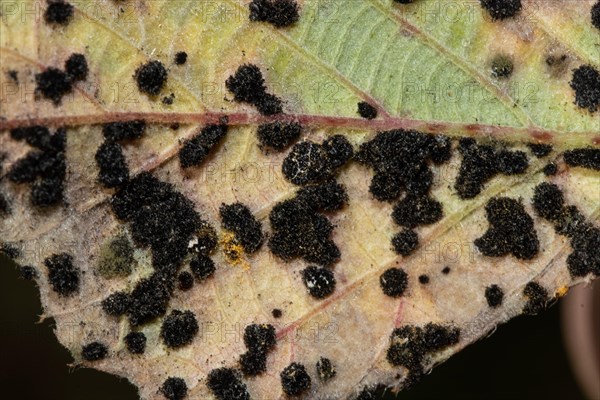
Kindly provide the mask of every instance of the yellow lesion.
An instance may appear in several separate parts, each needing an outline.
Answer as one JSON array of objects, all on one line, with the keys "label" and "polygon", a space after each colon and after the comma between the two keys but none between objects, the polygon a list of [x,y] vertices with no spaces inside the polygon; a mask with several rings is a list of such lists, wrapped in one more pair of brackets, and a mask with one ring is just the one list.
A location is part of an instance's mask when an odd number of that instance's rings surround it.
[{"label": "yellow lesion", "polygon": [[245,254],[244,250],[242,246],[235,237],[233,233],[228,231],[224,231],[223,235],[221,236],[220,243],[222,250],[226,260],[230,265],[234,266],[238,266],[246,270],[250,270],[250,265],[245,258]]},{"label": "yellow lesion", "polygon": [[555,294],[557,298],[559,298],[563,297],[568,293],[569,289],[570,288],[566,286],[562,286],[557,289]]}]

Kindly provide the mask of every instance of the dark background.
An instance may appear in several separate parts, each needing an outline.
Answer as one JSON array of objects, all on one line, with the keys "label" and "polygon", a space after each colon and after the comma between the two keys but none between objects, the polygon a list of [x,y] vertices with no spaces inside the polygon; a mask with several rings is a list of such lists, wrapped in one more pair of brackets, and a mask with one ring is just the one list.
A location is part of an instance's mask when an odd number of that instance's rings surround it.
[{"label": "dark background", "polygon": [[[547,399],[576,400],[584,398],[573,377],[562,342],[559,317],[559,305],[555,305],[550,310],[536,317],[520,317],[498,328],[492,336],[465,349],[437,368],[416,387],[395,397],[390,393],[383,394],[381,399],[443,399],[528,400]],[[21,278],[14,264],[0,254],[0,379],[1,397],[23,400],[37,399],[62,400],[137,400],[137,390],[127,381],[96,370],[67,367],[72,360],[67,350],[58,343],[53,334],[51,321],[37,324],[41,310],[37,289],[34,283]]]}]

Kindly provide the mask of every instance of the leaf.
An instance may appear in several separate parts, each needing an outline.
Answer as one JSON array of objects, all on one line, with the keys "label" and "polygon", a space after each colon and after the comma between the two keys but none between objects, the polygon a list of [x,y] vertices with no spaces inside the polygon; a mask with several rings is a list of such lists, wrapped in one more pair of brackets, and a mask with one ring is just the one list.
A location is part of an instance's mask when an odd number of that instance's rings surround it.
[{"label": "leaf", "polygon": [[[515,16],[497,20],[477,2],[312,1],[298,1],[299,20],[289,26],[250,20],[248,1],[105,1],[76,3],[68,24],[46,23],[47,5],[31,1],[3,3],[0,29],[1,83],[0,141],[5,158],[0,200],[7,200],[0,227],[5,248],[27,272],[36,269],[45,318],[54,318],[58,340],[71,351],[76,363],[125,377],[138,386],[141,398],[158,398],[180,387],[169,376],[184,379],[189,399],[224,396],[207,376],[220,367],[239,369],[240,355],[266,353],[266,373],[239,379],[253,399],[274,399],[304,388],[288,367],[295,362],[303,365],[311,379],[305,398],[345,398],[381,384],[399,389],[417,381],[421,374],[523,311],[538,312],[573,285],[598,277],[597,241],[600,195],[598,110],[575,100],[576,90],[586,91],[594,102],[594,79],[574,90],[574,71],[586,64],[598,71],[598,32],[590,22],[591,1],[537,3],[525,0]],[[330,152],[317,177],[329,176],[345,187],[349,203],[339,210],[315,212],[315,197],[301,215],[333,224],[333,232],[309,246],[308,251],[332,240],[342,256],[330,268],[337,283],[331,295],[322,269],[305,270],[314,260],[273,255],[273,240],[279,235],[269,218],[278,202],[298,196],[302,179],[311,180],[298,146],[279,151],[258,146],[257,129],[275,121],[302,124],[301,142],[312,141],[307,160],[317,163],[323,142],[342,134],[359,154],[337,170]],[[101,304],[116,291],[130,294],[172,254],[172,247],[207,232],[207,225],[191,223],[196,217],[215,227],[220,244],[211,255],[217,270],[188,291],[152,286],[151,295],[166,289],[169,306],[148,322],[130,314],[115,318],[121,303]],[[46,150],[31,157],[37,174],[45,175],[40,159],[62,160],[62,150],[47,150],[29,135],[27,144],[14,129],[34,126],[67,127],[64,201],[52,207],[32,206],[32,186],[43,195],[61,193],[54,180],[42,191],[39,183],[15,183],[16,169],[34,146]],[[225,81],[248,63],[260,69],[268,92],[283,100],[283,112],[267,117],[232,93]],[[73,53],[84,54],[90,72],[65,95],[48,101],[35,78],[50,67],[61,69]],[[145,171],[172,186],[157,198],[126,211],[138,215],[134,222],[114,213],[129,179]],[[424,185],[430,200],[441,204],[441,215],[433,218],[435,203],[412,210],[411,198],[377,201],[371,188],[374,172],[388,168],[394,173],[378,175],[382,196],[394,197],[392,180],[400,168],[412,192]],[[256,252],[245,246],[257,236],[235,236],[236,223],[222,224],[223,211],[245,216],[243,209],[222,209],[223,204],[243,203],[267,236]],[[144,120],[147,126],[141,138],[107,143],[111,151],[96,155],[103,142],[103,124]],[[135,78],[144,64],[158,60],[166,67],[167,81],[153,96],[140,91]],[[272,324],[277,338],[274,349],[250,351],[243,338],[247,325]],[[190,252],[183,261],[166,260],[170,283],[176,270],[210,273],[205,260]],[[446,139],[410,132],[412,129],[453,138],[450,160],[415,155]],[[415,229],[418,248],[393,251],[392,237],[404,230],[396,221]],[[125,336],[133,331],[146,335],[145,353],[128,352]],[[484,175],[491,175],[468,196],[460,181],[475,170]],[[320,380],[316,364],[323,357],[331,360],[337,374],[329,381]],[[379,115],[370,121],[356,114],[358,102],[369,103]],[[182,169],[179,151],[187,146],[192,165]],[[226,123],[229,131],[217,146],[220,128],[205,126]],[[175,65],[175,55],[182,50],[189,56],[185,65]],[[197,333],[189,317],[172,310],[191,311],[198,325]],[[410,244],[414,234],[405,233],[401,246]],[[386,140],[375,133],[397,129]],[[133,237],[133,254],[122,250]],[[432,188],[427,191],[427,171],[432,171]],[[73,263],[52,255],[69,254]],[[527,169],[517,171],[524,156]],[[559,189],[565,201],[556,205]]]}]

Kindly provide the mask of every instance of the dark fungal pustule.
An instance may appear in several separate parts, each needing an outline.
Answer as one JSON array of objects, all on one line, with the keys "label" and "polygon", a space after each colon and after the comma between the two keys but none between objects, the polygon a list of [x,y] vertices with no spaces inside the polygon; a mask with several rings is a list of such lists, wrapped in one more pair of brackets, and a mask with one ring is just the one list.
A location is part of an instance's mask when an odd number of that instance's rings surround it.
[{"label": "dark fungal pustule", "polygon": [[521,11],[522,7],[521,0],[480,0],[481,5],[487,12],[493,20],[503,20],[512,17],[516,16]]},{"label": "dark fungal pustule", "polygon": [[282,317],[283,313],[281,309],[274,308],[271,313],[273,317],[274,318],[278,319]]},{"label": "dark fungal pustule", "polygon": [[294,396],[300,395],[311,387],[311,379],[304,366],[304,365],[294,362],[281,371],[280,376],[282,388],[287,395]]},{"label": "dark fungal pustule", "polygon": [[422,377],[424,372],[423,368],[428,356],[433,353],[443,350],[458,343],[460,338],[460,329],[450,326],[446,326],[430,323],[423,327],[413,326],[404,326],[393,331],[390,339],[391,343],[386,356],[389,363],[394,366],[402,366],[408,369],[408,375],[404,382],[404,388],[409,387],[418,382]]},{"label": "dark fungal pustule", "polygon": [[15,244],[6,242],[0,242],[0,254],[4,254],[7,257],[13,260],[14,260],[21,256],[21,252],[20,250]]},{"label": "dark fungal pustule", "polygon": [[266,372],[267,355],[263,352],[255,352],[247,351],[241,355],[239,360],[240,368],[242,372],[245,376],[256,376]]},{"label": "dark fungal pustule", "polygon": [[211,225],[204,221],[201,221],[200,227],[197,231],[195,240],[193,241],[191,246],[189,246],[189,251],[192,253],[204,255],[210,255],[216,247],[218,243],[218,239],[217,234],[215,230]]},{"label": "dark fungal pustule", "polygon": [[219,368],[210,371],[207,378],[206,384],[214,396],[219,400],[250,400],[250,396],[245,385],[242,381],[238,373],[234,369],[228,368]]},{"label": "dark fungal pustule", "polygon": [[512,74],[514,69],[514,65],[510,57],[506,55],[497,55],[491,62],[491,74],[494,78],[501,79],[505,79],[509,78]]},{"label": "dark fungal pustule", "polygon": [[246,327],[244,333],[244,342],[248,350],[247,352],[241,355],[240,360],[241,369],[244,375],[255,376],[260,374],[266,371],[267,353],[272,350],[276,343],[276,337],[275,328],[269,324],[251,324]]},{"label": "dark fungal pustule", "polygon": [[98,149],[95,155],[96,162],[99,169],[98,180],[105,188],[113,188],[118,187],[125,183],[129,180],[129,167],[125,158],[121,145],[115,142],[105,141]]},{"label": "dark fungal pustule", "polygon": [[150,276],[139,281],[133,290],[130,295],[130,305],[128,311],[129,322],[134,326],[140,325],[151,321],[165,313],[172,291],[172,280],[159,273],[155,273]]},{"label": "dark fungal pustule", "polygon": [[28,265],[24,266],[22,266],[20,271],[21,273],[21,277],[26,280],[34,280],[38,278],[38,272],[36,268],[32,266]]},{"label": "dark fungal pustule", "polygon": [[442,204],[435,200],[425,196],[416,196],[410,194],[406,196],[395,205],[393,210],[392,217],[397,224],[409,228],[414,228],[421,225],[429,225],[437,222],[442,219],[443,213]]},{"label": "dark fungal pustule", "polygon": [[174,93],[171,93],[170,95],[163,97],[162,102],[163,104],[168,105],[172,105],[174,102],[175,97]]},{"label": "dark fungal pustule", "polygon": [[324,357],[320,357],[316,364],[317,375],[321,381],[326,382],[333,378],[337,374],[336,370],[333,364],[330,359]]},{"label": "dark fungal pustule", "polygon": [[297,197],[299,200],[308,204],[312,204],[316,209],[327,212],[335,211],[341,209],[348,203],[349,199],[348,195],[344,186],[332,180],[324,183],[304,187],[297,192]]},{"label": "dark fungal pustule", "polygon": [[6,215],[10,213],[11,211],[11,207],[9,201],[7,197],[4,193],[0,192],[0,215]]},{"label": "dark fungal pustule", "polygon": [[205,127],[196,135],[191,139],[187,140],[183,145],[179,153],[180,164],[182,168],[187,168],[200,165],[221,141],[227,133],[228,129],[227,125],[220,124],[222,125],[209,125]]},{"label": "dark fungal pustule", "polygon": [[112,294],[102,301],[102,308],[105,313],[112,316],[120,316],[126,314],[129,307],[130,301],[129,295],[125,291],[120,291]]},{"label": "dark fungal pustule", "polygon": [[430,281],[430,279],[428,275],[421,275],[418,277],[419,283],[424,284],[424,285],[429,283]]},{"label": "dark fungal pustule", "polygon": [[492,257],[498,257],[510,254],[519,259],[526,260],[530,260],[538,254],[539,250],[539,241],[534,226],[533,219],[529,216],[520,202],[514,199],[503,197],[491,199],[486,205],[485,209],[487,218],[490,226],[483,236],[473,242],[484,255]]},{"label": "dark fungal pustule", "polygon": [[384,294],[391,297],[399,297],[403,295],[406,290],[408,286],[408,276],[404,270],[400,268],[389,268],[381,275],[379,281]]},{"label": "dark fungal pustule", "polygon": [[108,350],[105,344],[95,341],[83,346],[81,353],[83,360],[92,362],[101,360],[105,358],[108,354]]},{"label": "dark fungal pustule", "polygon": [[116,141],[139,139],[145,131],[146,127],[145,121],[141,120],[133,120],[135,121],[121,122],[114,122],[103,125],[102,131],[105,139],[109,141],[118,142]]},{"label": "dark fungal pustule", "polygon": [[594,27],[600,30],[600,1],[598,1],[592,6],[591,11],[591,22]]},{"label": "dark fungal pustule", "polygon": [[548,144],[534,143],[529,143],[528,146],[530,150],[536,157],[541,158],[548,156],[553,150],[553,146]]},{"label": "dark fungal pustule", "polygon": [[167,71],[162,63],[157,60],[152,60],[141,66],[135,71],[134,77],[137,83],[138,89],[142,92],[152,96],[157,96],[165,85],[168,75]]},{"label": "dark fungal pustule", "polygon": [[542,171],[543,171],[544,175],[548,176],[552,176],[557,174],[558,172],[558,167],[556,163],[552,162],[545,165]]},{"label": "dark fungal pustule", "polygon": [[57,68],[50,67],[42,72],[35,75],[36,85],[36,93],[40,93],[43,97],[52,101],[55,105],[59,105],[61,103],[63,96],[72,92],[73,87],[73,83],[68,74]]},{"label": "dark fungal pustule", "polygon": [[575,93],[575,104],[581,108],[586,108],[593,114],[598,108],[600,104],[600,73],[597,69],[590,65],[583,65],[574,70],[570,84]]},{"label": "dark fungal pustule", "polygon": [[361,117],[366,119],[371,120],[376,118],[378,113],[376,108],[367,102],[363,101],[358,103],[358,113]]},{"label": "dark fungal pustule", "polygon": [[80,284],[80,276],[79,269],[74,266],[72,256],[66,253],[61,253],[59,254],[55,254],[45,259],[44,263],[48,270],[48,280],[55,292],[62,296],[70,296],[79,290]]},{"label": "dark fungal pustule", "polygon": [[504,293],[503,291],[498,285],[494,284],[485,288],[485,296],[488,306],[492,308],[497,308],[503,303]]},{"label": "dark fungal pustule", "polygon": [[184,65],[187,61],[188,56],[186,52],[182,51],[178,52],[177,52],[175,56],[175,64],[178,65]]},{"label": "dark fungal pustule", "polygon": [[198,322],[194,313],[188,310],[184,311],[177,310],[173,310],[164,320],[161,327],[160,335],[166,345],[171,348],[175,348],[190,344],[198,332],[199,330]]},{"label": "dark fungal pustule", "polygon": [[254,105],[261,114],[268,116],[283,113],[282,101],[274,95],[267,93],[264,79],[260,70],[256,65],[250,64],[244,64],[238,68],[235,74],[229,77],[226,81],[226,88],[233,93],[235,101],[248,103]]},{"label": "dark fungal pustule", "polygon": [[394,0],[394,2],[402,4],[410,4],[414,2],[414,0]]},{"label": "dark fungal pustule", "polygon": [[277,28],[281,28],[289,26],[297,22],[299,18],[299,9],[295,0],[253,0],[249,5],[250,15],[249,17],[251,21],[257,21],[270,23]]},{"label": "dark fungal pustule", "polygon": [[65,61],[65,71],[69,77],[73,82],[76,81],[85,80],[88,75],[89,69],[86,58],[83,54],[78,53],[74,53]]},{"label": "dark fungal pustule", "polygon": [[19,83],[18,72],[19,71],[13,70],[8,70],[7,73],[8,78],[17,84]]},{"label": "dark fungal pustule", "polygon": [[447,266],[442,269],[442,273],[446,275],[450,273],[451,271],[450,267]]},{"label": "dark fungal pustule", "polygon": [[572,167],[581,167],[595,170],[600,171],[600,148],[593,148],[584,148],[565,151],[563,155],[566,164]]},{"label": "dark fungal pustule", "polygon": [[48,0],[48,5],[45,11],[44,16],[45,21],[49,24],[67,25],[73,17],[74,13],[74,9],[72,5],[68,3],[63,0]]},{"label": "dark fungal pustule", "polygon": [[296,122],[291,122],[275,121],[275,122],[259,125],[257,132],[257,136],[260,146],[278,151],[284,150],[286,148],[298,139],[302,132],[302,126]]},{"label": "dark fungal pustule", "polygon": [[528,160],[526,154],[520,151],[497,150],[489,145],[479,145],[472,139],[460,139],[459,150],[463,158],[457,179],[454,186],[459,196],[463,199],[471,199],[477,196],[483,188],[484,184],[498,174],[512,175],[524,173],[528,167]]},{"label": "dark fungal pustule", "polygon": [[191,273],[187,271],[182,271],[184,272],[179,273],[177,280],[178,282],[178,286],[179,290],[185,291],[189,290],[193,287],[194,283],[194,278]]},{"label": "dark fungal pustule", "polygon": [[161,386],[159,390],[164,397],[169,400],[180,400],[184,399],[187,395],[188,390],[187,385],[183,379],[179,377],[168,377]]},{"label": "dark fungal pustule", "polygon": [[252,214],[248,207],[243,204],[238,202],[230,205],[222,204],[219,210],[223,228],[233,232],[237,241],[241,244],[246,253],[254,253],[260,248],[264,240],[261,224]]},{"label": "dark fungal pustule", "polygon": [[317,299],[322,299],[328,297],[335,291],[336,281],[335,277],[332,271],[326,268],[315,266],[310,266],[302,271],[302,279],[310,295]]},{"label": "dark fungal pustule", "polygon": [[144,354],[145,350],[147,339],[143,332],[130,332],[125,336],[124,341],[126,345],[128,351],[133,354]]},{"label": "dark fungal pustule", "polygon": [[538,283],[536,282],[529,282],[525,287],[523,291],[523,295],[526,299],[526,302],[523,308],[523,313],[530,315],[535,315],[545,310],[548,304],[549,300],[549,296],[547,290]]},{"label": "dark fungal pustule", "polygon": [[418,236],[416,232],[410,229],[403,229],[394,235],[391,241],[394,252],[399,255],[406,256],[412,254],[417,247],[419,243]]},{"label": "dark fungal pustule", "polygon": [[200,282],[204,281],[213,275],[216,269],[214,262],[211,258],[205,255],[201,254],[197,254],[190,262],[190,267],[193,274],[196,279]]},{"label": "dark fungal pustule", "polygon": [[379,392],[383,391],[384,387],[383,385],[378,385],[374,386],[367,386],[363,387],[363,388],[354,399],[355,400],[375,400],[382,396],[378,394],[380,393]]}]

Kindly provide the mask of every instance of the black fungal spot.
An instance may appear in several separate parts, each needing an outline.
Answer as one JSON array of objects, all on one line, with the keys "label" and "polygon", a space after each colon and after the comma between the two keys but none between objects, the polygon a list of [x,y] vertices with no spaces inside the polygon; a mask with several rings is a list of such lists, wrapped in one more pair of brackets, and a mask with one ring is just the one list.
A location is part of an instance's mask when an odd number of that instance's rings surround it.
[{"label": "black fungal spot", "polygon": [[358,103],[358,113],[361,117],[366,119],[371,120],[376,118],[378,113],[376,108],[367,102],[363,101]]},{"label": "black fungal spot", "polygon": [[9,258],[13,260],[21,256],[21,252],[17,246],[13,244],[4,242],[0,242],[0,253],[2,253],[8,257]]},{"label": "black fungal spot", "polygon": [[282,317],[283,311],[279,309],[273,309],[272,312],[272,316],[277,319]]},{"label": "black fungal spot", "polygon": [[18,84],[19,82],[18,76],[18,72],[15,70],[10,70],[7,72],[7,76],[15,83]]},{"label": "black fungal spot", "polygon": [[590,65],[583,65],[574,70],[570,84],[571,88],[575,91],[575,104],[581,108],[587,108],[591,113],[596,112],[600,103],[600,73],[597,69]]},{"label": "black fungal spot", "polygon": [[158,95],[164,86],[167,80],[167,71],[162,63],[157,60],[153,60],[139,67],[135,72],[134,77],[140,91],[154,96]]},{"label": "black fungal spot", "polygon": [[540,217],[554,221],[558,220],[562,216],[564,204],[564,198],[561,190],[554,184],[544,182],[538,185],[535,189],[533,199],[533,206],[536,212]]},{"label": "black fungal spot", "polygon": [[100,258],[98,265],[98,271],[101,276],[109,279],[115,277],[127,277],[132,271],[132,267],[135,261],[134,256],[134,251],[131,243],[127,236],[123,234],[120,234],[101,247]]},{"label": "black fungal spot", "polygon": [[246,326],[244,334],[244,342],[248,350],[247,352],[241,355],[240,360],[241,369],[244,374],[250,376],[256,376],[266,371],[267,353],[272,350],[276,343],[276,337],[275,328],[269,324],[254,324]]},{"label": "black fungal spot", "polygon": [[463,157],[462,162],[457,179],[455,183],[455,188],[462,199],[471,199],[477,196],[483,188],[484,184],[500,173],[507,175],[521,174],[525,172],[528,167],[528,160],[526,154],[520,151],[513,152],[505,150],[495,150],[492,146],[486,145],[477,145],[475,141],[471,139],[461,139],[459,149]]},{"label": "black fungal spot", "polygon": [[80,282],[79,269],[74,266],[72,256],[65,253],[58,254],[55,254],[45,259],[44,263],[48,270],[48,279],[54,291],[63,296],[68,296],[72,295],[79,290]]},{"label": "black fungal spot", "polygon": [[129,180],[129,168],[122,149],[121,145],[115,142],[105,141],[98,149],[95,155],[95,159],[99,169],[98,180],[105,188],[114,188],[120,186]]},{"label": "black fungal spot", "polygon": [[348,195],[344,186],[334,181],[329,181],[322,184],[307,186],[299,190],[296,197],[301,201],[307,204],[312,204],[314,208],[324,211],[335,211],[341,209],[348,203],[349,199]]},{"label": "black fungal spot", "polygon": [[250,400],[250,396],[248,392],[245,384],[241,381],[240,377],[236,371],[230,368],[221,368],[210,371],[207,378],[207,386],[218,400]]},{"label": "black fungal spot", "polygon": [[410,255],[417,247],[419,242],[417,233],[410,229],[403,229],[393,236],[392,241],[393,250],[398,254],[404,256]]},{"label": "black fungal spot", "polygon": [[176,377],[168,377],[161,386],[159,390],[167,400],[180,400],[184,399],[187,395],[188,390],[187,386],[185,382],[182,378]]},{"label": "black fungal spot", "polygon": [[410,387],[421,379],[424,373],[424,364],[430,354],[443,350],[458,343],[460,338],[460,329],[450,326],[446,326],[430,323],[423,327],[411,326],[404,326],[393,331],[391,337],[391,344],[387,351],[387,359],[390,364],[394,366],[402,366],[408,369],[408,375],[404,383],[404,387]]},{"label": "black fungal spot", "polygon": [[491,73],[494,78],[500,79],[504,79],[509,78],[512,74],[514,69],[514,65],[512,61],[508,56],[504,55],[499,55],[492,60],[491,65]]},{"label": "black fungal spot", "polygon": [[564,74],[567,70],[569,62],[568,61],[568,57],[565,53],[560,55],[550,55],[546,57],[545,62],[548,72],[554,77],[558,77]]},{"label": "black fungal spot", "polygon": [[199,254],[190,262],[190,267],[194,276],[197,280],[201,282],[207,279],[213,275],[216,269],[213,260],[209,257],[205,255]]},{"label": "black fungal spot", "polygon": [[418,277],[419,283],[423,284],[427,284],[431,281],[430,280],[429,276],[425,275],[421,275]]},{"label": "black fungal spot", "polygon": [[441,203],[428,197],[422,196],[407,195],[407,196],[397,203],[394,208],[392,215],[392,217],[398,225],[410,228],[416,227],[420,225],[427,225],[435,223],[442,219],[443,215],[443,211]]},{"label": "black fungal spot", "polygon": [[127,348],[130,353],[135,354],[144,354],[145,350],[147,339],[143,332],[130,332],[125,336],[124,340]]},{"label": "black fungal spot", "polygon": [[102,131],[106,140],[115,142],[123,140],[128,140],[139,139],[145,131],[146,127],[145,121],[141,120],[136,120],[134,121],[109,123],[104,125]]},{"label": "black fungal spot", "polygon": [[549,299],[548,293],[546,289],[536,282],[529,282],[525,287],[522,294],[526,297],[527,301],[523,309],[523,313],[530,315],[535,315],[546,309]]},{"label": "black fungal spot", "polygon": [[391,297],[399,297],[403,295],[408,286],[408,276],[404,270],[399,268],[388,268],[380,277],[380,284],[382,289],[385,294]]},{"label": "black fungal spot", "polygon": [[182,168],[187,168],[200,165],[220,142],[226,134],[228,130],[227,125],[208,125],[202,129],[200,133],[185,142],[179,153],[180,164]]},{"label": "black fungal spot", "polygon": [[174,93],[172,93],[168,96],[163,97],[162,102],[163,104],[168,105],[172,105],[174,102],[175,97]]},{"label": "black fungal spot", "polygon": [[485,297],[488,305],[492,308],[497,308],[503,303],[504,293],[503,291],[498,285],[494,284],[485,289]]},{"label": "black fungal spot", "polygon": [[526,260],[530,260],[538,254],[539,250],[539,241],[535,232],[533,219],[526,212],[523,205],[519,201],[509,198],[502,197],[490,199],[485,208],[488,221],[490,226],[486,233],[481,237],[475,240],[474,243],[477,247],[485,256],[498,257],[506,255],[510,253],[519,259]]},{"label": "black fungal spot", "polygon": [[193,312],[189,311],[185,311],[173,310],[164,320],[161,327],[160,335],[164,342],[168,347],[175,348],[190,344],[199,330],[198,322]]},{"label": "black fungal spot", "polygon": [[600,149],[596,148],[583,148],[581,149],[569,150],[564,153],[564,159],[566,164],[572,167],[581,167],[600,171]]},{"label": "black fungal spot", "polygon": [[[365,386],[354,400],[376,400],[378,397],[378,392],[382,387],[383,389],[383,385],[378,385],[380,386]],[[412,0],[407,1],[412,2]],[[408,0],[404,0],[402,1],[406,1]],[[409,3],[405,3],[403,4],[407,4]]]},{"label": "black fungal spot", "polygon": [[248,351],[240,356],[239,362],[242,373],[247,376],[256,376],[266,372],[266,367],[267,357],[266,353],[260,352],[254,352]]},{"label": "black fungal spot", "polygon": [[44,18],[47,23],[52,24],[67,25],[73,17],[74,13],[74,9],[72,5],[68,3],[63,0],[49,0],[48,5],[46,9],[44,14]]},{"label": "black fungal spot", "polygon": [[283,390],[287,395],[294,396],[301,394],[309,389],[311,385],[311,379],[304,366],[301,364],[293,362],[280,373],[280,377]]},{"label": "black fungal spot", "polygon": [[521,11],[522,7],[521,0],[480,0],[481,5],[488,13],[493,20],[503,20],[517,15]]},{"label": "black fungal spot", "polygon": [[10,203],[5,194],[0,192],[0,215],[6,215],[10,213],[11,211]]},{"label": "black fungal spot", "polygon": [[102,301],[102,307],[105,313],[112,316],[120,316],[126,314],[129,307],[130,299],[128,294],[122,291],[120,291],[112,294]]},{"label": "black fungal spot", "polygon": [[191,247],[189,247],[191,252],[203,255],[209,255],[216,247],[218,243],[218,239],[217,234],[215,230],[211,225],[206,222],[202,221],[198,230],[196,238]]},{"label": "black fungal spot", "polygon": [[188,56],[186,52],[182,51],[179,52],[175,54],[175,64],[178,65],[184,65],[187,61]]},{"label": "black fungal spot", "polygon": [[143,279],[138,282],[130,295],[130,305],[128,312],[130,323],[135,326],[151,321],[157,317],[163,315],[166,311],[169,299],[172,293],[171,280],[159,274],[155,273],[148,277]]},{"label": "black fungal spot", "polygon": [[181,272],[178,276],[178,288],[183,291],[185,291],[190,290],[193,286],[194,282],[194,278],[190,272],[184,271],[185,272]]},{"label": "black fungal spot", "polygon": [[328,297],[335,291],[336,281],[335,277],[332,271],[325,268],[314,266],[310,266],[302,271],[302,279],[311,296],[317,299],[322,299]]},{"label": "black fungal spot", "polygon": [[65,70],[70,79],[73,81],[85,80],[87,78],[89,70],[86,58],[83,54],[74,53],[65,61]]},{"label": "black fungal spot", "polygon": [[536,157],[541,158],[548,156],[553,150],[553,146],[548,144],[533,143],[529,143],[528,146],[531,151]]},{"label": "black fungal spot", "polygon": [[600,30],[600,1],[598,1],[592,6],[591,11],[591,19],[592,25],[596,28]]},{"label": "black fungal spot", "polygon": [[543,169],[543,173],[547,176],[552,176],[557,174],[558,172],[558,167],[556,163],[550,162],[552,163],[548,163]]},{"label": "black fungal spot", "polygon": [[104,359],[108,355],[108,351],[107,347],[103,343],[97,342],[93,342],[83,346],[81,354],[82,358],[86,361],[98,361]]},{"label": "black fungal spot", "polygon": [[444,267],[442,270],[442,273],[446,275],[450,273],[451,271],[450,267],[446,267],[448,266]]},{"label": "black fungal spot", "polygon": [[317,361],[316,366],[317,374],[320,380],[326,382],[333,378],[337,373],[335,368],[330,359],[322,357]]},{"label": "black fungal spot", "polygon": [[397,3],[404,4],[410,4],[414,2],[414,0],[393,0]]},{"label": "black fungal spot", "polygon": [[264,240],[261,225],[252,214],[248,207],[239,202],[228,205],[222,204],[219,210],[223,228],[230,231],[234,232],[236,240],[241,244],[246,253],[254,253],[260,248]]},{"label": "black fungal spot", "polygon": [[297,22],[299,18],[299,10],[296,1],[292,0],[253,0],[249,5],[250,13],[249,17],[251,21],[267,22],[278,28],[281,28],[289,26]]},{"label": "black fungal spot", "polygon": [[52,101],[56,105],[60,104],[63,96],[72,92],[72,81],[68,74],[54,67],[49,67],[44,71],[35,75],[36,85],[36,92],[41,93],[42,96]]},{"label": "black fungal spot", "polygon": [[275,96],[266,92],[266,88],[264,83],[264,79],[260,70],[256,65],[250,64],[246,64],[239,67],[235,74],[229,77],[226,81],[226,88],[233,93],[235,101],[248,103],[254,105],[261,114],[268,116],[283,113],[281,100]]},{"label": "black fungal spot", "polygon": [[32,266],[25,266],[21,267],[21,276],[23,279],[30,280],[34,280],[38,278],[38,272],[36,268]]},{"label": "black fungal spot", "polygon": [[279,151],[283,150],[286,148],[299,138],[302,132],[302,127],[299,123],[293,122],[288,122],[276,121],[274,122],[260,125],[257,130],[257,135],[260,145],[269,148]]},{"label": "black fungal spot", "polygon": [[323,141],[322,146],[327,155],[331,170],[341,167],[353,157],[354,153],[353,147],[346,137],[342,135],[334,135]]}]

